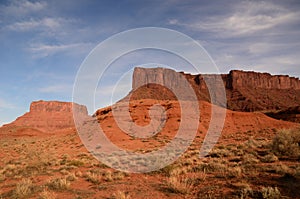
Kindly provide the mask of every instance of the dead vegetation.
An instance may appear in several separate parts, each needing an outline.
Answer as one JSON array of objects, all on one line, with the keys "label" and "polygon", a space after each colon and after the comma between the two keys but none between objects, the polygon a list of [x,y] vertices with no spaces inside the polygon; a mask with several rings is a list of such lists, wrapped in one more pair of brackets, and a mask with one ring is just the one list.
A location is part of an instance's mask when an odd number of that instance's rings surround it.
[{"label": "dead vegetation", "polygon": [[[187,151],[175,162],[158,171],[145,174],[129,174],[111,169],[98,162],[88,153],[71,149],[73,146],[81,147],[80,143],[70,135],[57,139],[61,142],[69,143],[61,147],[62,151],[57,145],[58,141],[49,139],[39,140],[35,138],[27,138],[20,141],[12,139],[1,140],[0,145],[4,151],[13,154],[21,154],[16,158],[4,157],[0,171],[0,198],[35,198],[48,199],[59,198],[62,194],[69,198],[92,198],[96,197],[113,198],[141,198],[143,194],[157,194],[156,196],[162,198],[256,198],[299,198],[300,178],[299,147],[299,131],[282,130],[272,139],[250,138],[248,141],[226,145],[217,145],[205,158],[199,159],[199,137]],[[64,152],[60,154],[55,154],[56,149]],[[137,191],[141,188],[148,191]],[[70,146],[69,150],[65,150],[66,146]],[[126,187],[131,189],[119,189]],[[138,186],[138,181],[142,186]]]}]

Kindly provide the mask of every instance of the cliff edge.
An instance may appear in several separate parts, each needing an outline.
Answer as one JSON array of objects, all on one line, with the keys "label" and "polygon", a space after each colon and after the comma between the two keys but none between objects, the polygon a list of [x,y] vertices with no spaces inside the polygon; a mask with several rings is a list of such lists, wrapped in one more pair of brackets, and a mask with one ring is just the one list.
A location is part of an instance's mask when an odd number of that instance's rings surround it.
[{"label": "cliff edge", "polygon": [[88,114],[87,109],[85,106],[74,103],[69,102],[49,101],[45,101],[39,100],[41,101],[35,101],[31,103],[30,107],[30,111],[19,117],[13,122],[3,126],[13,126],[28,127],[32,128],[37,129],[44,132],[49,132],[74,127],[73,114],[73,106],[75,106],[76,110],[81,112],[86,115]]},{"label": "cliff edge", "polygon": [[[268,73],[261,73],[250,71],[231,70],[228,74],[223,74],[219,75],[215,74],[200,74],[194,75],[181,72],[193,88],[199,100],[202,100],[210,102],[210,94],[204,80],[208,79],[218,85],[225,86],[227,102],[227,108],[231,110],[249,112],[271,110],[279,110],[286,109],[291,107],[300,106],[300,82],[299,78],[291,77],[287,75],[272,75]],[[168,92],[161,92],[157,94],[158,87],[164,87],[160,85],[169,85],[180,86],[181,79],[176,79],[174,73],[178,73],[171,69],[159,68],[146,68],[136,67],[133,74],[132,87],[134,92],[131,98],[136,99],[152,98],[159,99],[167,99],[174,100],[176,97]],[[157,86],[154,83],[148,84],[150,82],[157,82]],[[222,82],[217,80],[222,78]]]}]

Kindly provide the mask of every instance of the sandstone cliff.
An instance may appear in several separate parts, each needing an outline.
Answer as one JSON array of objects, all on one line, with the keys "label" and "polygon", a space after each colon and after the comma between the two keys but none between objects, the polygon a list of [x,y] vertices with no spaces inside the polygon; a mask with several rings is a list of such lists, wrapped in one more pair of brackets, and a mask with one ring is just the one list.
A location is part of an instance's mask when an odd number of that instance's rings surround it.
[{"label": "sandstone cliff", "polygon": [[81,112],[84,114],[88,114],[85,106],[84,106],[69,102],[49,101],[36,101],[31,103],[30,107],[30,111],[26,113],[22,116],[18,117],[15,121],[8,125],[16,126],[29,127],[37,129],[45,132],[49,132],[66,128],[74,127],[73,114],[73,106],[75,106],[76,110]]},{"label": "sandstone cliff", "polygon": [[[277,110],[279,110],[300,105],[300,80],[294,77],[290,77],[286,75],[271,75],[267,73],[262,73],[233,70],[228,74],[221,74],[222,82],[218,82],[217,75],[211,74],[204,74],[192,75],[181,72],[187,79],[197,95],[199,100],[210,101],[210,94],[204,80],[211,81],[220,86],[224,85],[226,89],[227,101],[227,108],[232,110],[243,111]],[[158,84],[180,86],[181,79],[176,79],[174,73],[177,73],[171,69],[159,68],[144,68],[136,67],[133,74],[132,86],[135,91],[132,96],[133,99],[147,98],[170,99],[174,99],[174,95],[170,95],[170,92],[164,92],[157,94],[157,86],[152,83],[157,82]]]}]

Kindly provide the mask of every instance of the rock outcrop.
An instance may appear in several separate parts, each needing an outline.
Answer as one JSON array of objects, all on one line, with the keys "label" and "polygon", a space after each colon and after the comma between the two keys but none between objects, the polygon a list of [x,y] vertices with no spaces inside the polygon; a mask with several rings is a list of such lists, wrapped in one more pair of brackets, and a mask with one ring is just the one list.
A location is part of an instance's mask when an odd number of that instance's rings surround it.
[{"label": "rock outcrop", "polygon": [[231,70],[228,76],[228,80],[227,84],[228,83],[227,87],[230,88],[248,87],[255,88],[260,88],[268,90],[271,89],[278,89],[283,90],[287,89],[298,90],[300,89],[300,83],[299,79],[294,77],[290,77],[287,75],[272,75],[268,73],[259,73],[251,71],[246,72],[237,70]]},{"label": "rock outcrop", "polygon": [[[207,86],[204,80],[212,82],[216,85],[225,86],[227,99],[227,108],[232,110],[249,112],[253,111],[270,110],[279,110],[300,105],[300,80],[294,77],[290,77],[286,75],[271,75],[267,73],[260,73],[249,71],[232,70],[229,74],[216,75],[214,74],[204,74],[192,75],[181,72],[187,79],[197,95],[199,100],[210,101],[211,93],[208,92]],[[139,93],[143,93],[143,95],[135,94],[133,93],[132,98],[136,99],[145,98],[174,99],[174,95],[170,95],[167,91],[153,97],[145,93],[156,93],[157,89],[152,83],[148,85],[149,82],[156,82],[162,85],[169,85],[180,86],[181,79],[176,79],[174,75],[176,72],[170,69],[158,68],[143,68],[137,67],[134,71],[132,83],[133,90]],[[145,91],[138,91],[141,89]]]},{"label": "rock outcrop", "polygon": [[283,110],[275,111],[266,112],[265,114],[276,119],[280,120],[284,120],[294,122],[300,123],[300,106],[295,106],[297,107],[291,107]]},{"label": "rock outcrop", "polygon": [[16,126],[29,127],[37,129],[46,132],[48,132],[74,127],[73,114],[73,108],[82,113],[88,115],[87,109],[85,106],[74,103],[69,102],[49,101],[36,101],[31,103],[30,107],[30,111],[19,117],[13,122],[7,125]]}]

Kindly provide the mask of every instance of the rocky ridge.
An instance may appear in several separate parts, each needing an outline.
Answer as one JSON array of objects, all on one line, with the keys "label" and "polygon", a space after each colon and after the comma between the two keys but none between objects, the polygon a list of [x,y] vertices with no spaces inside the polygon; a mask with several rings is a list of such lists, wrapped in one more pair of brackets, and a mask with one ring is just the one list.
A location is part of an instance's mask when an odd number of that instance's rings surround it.
[{"label": "rocky ridge", "polygon": [[34,128],[44,132],[49,132],[62,129],[74,127],[73,114],[73,106],[75,106],[76,110],[84,114],[88,114],[87,110],[85,106],[74,103],[69,102],[49,101],[45,101],[39,100],[41,101],[35,101],[31,103],[30,107],[30,111],[19,117],[13,122],[9,124],[3,126],[18,126]]},{"label": "rocky ridge", "polygon": [[[194,90],[199,100],[210,101],[210,94],[207,88],[205,81],[212,81],[214,84],[225,87],[227,99],[227,108],[233,110],[247,112],[267,110],[279,110],[300,105],[300,82],[299,78],[291,77],[287,75],[273,75],[266,73],[261,73],[250,71],[231,70],[228,74],[215,75],[217,74],[201,74],[193,75],[180,72],[187,79]],[[181,79],[175,78],[175,71],[170,69],[160,68],[144,68],[136,67],[133,74],[132,87],[137,93],[144,93],[140,97],[139,94],[133,95],[133,99],[148,98],[147,92],[151,93],[151,89],[157,90],[157,87],[168,85],[180,86]],[[167,93],[154,96],[154,98],[167,99],[174,99],[174,95]],[[148,84],[148,82],[156,82],[161,85]],[[139,87],[144,88],[144,91],[139,91]]]}]

